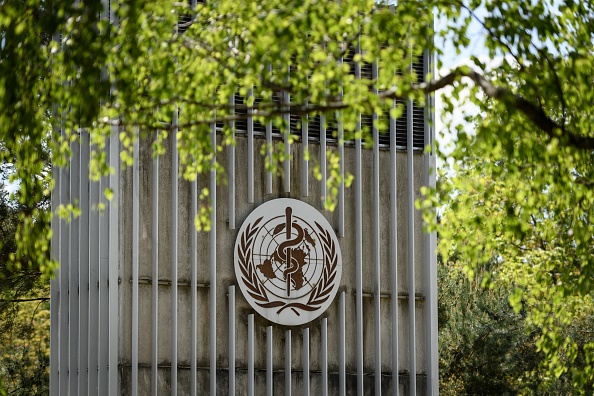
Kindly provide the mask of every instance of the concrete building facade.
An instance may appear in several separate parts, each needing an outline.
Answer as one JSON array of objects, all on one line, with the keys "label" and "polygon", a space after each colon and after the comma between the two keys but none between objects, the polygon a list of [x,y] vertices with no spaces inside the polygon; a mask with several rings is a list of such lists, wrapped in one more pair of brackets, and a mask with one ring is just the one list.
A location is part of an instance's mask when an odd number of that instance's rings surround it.
[{"label": "concrete building facade", "polygon": [[[433,145],[432,113],[408,101],[404,117],[390,120],[390,128],[384,136],[370,124],[375,147],[367,150],[361,140],[343,142],[339,124],[334,135],[321,122],[299,123],[296,143],[288,144],[287,133],[274,132],[271,125],[257,125],[249,118],[235,126],[235,145],[218,154],[217,161],[226,167],[225,179],[214,170],[192,183],[181,179],[175,138],[166,141],[166,154],[153,159],[151,138],[136,142],[134,167],[124,168],[120,166],[118,132],[114,129],[106,150],[114,173],[97,183],[88,181],[90,142],[84,130],[73,146],[70,167],[55,170],[56,183],[51,205],[78,201],[82,215],[70,222],[55,219],[52,252],[61,266],[51,286],[51,394],[155,394],[313,394],[365,395],[370,394],[437,395],[437,282],[436,235],[424,233],[421,212],[414,208],[422,186],[435,184],[435,155],[424,147]],[[342,274],[337,295],[320,317],[299,326],[282,326],[269,321],[253,310],[238,287],[234,266],[234,246],[242,223],[256,207],[279,197],[298,199],[316,208],[334,228],[342,253]],[[328,151],[340,157],[340,173],[354,175],[352,187],[340,186],[334,212],[325,210]],[[210,193],[212,231],[197,233],[193,219],[200,203],[199,194],[206,187]],[[283,145],[289,155],[279,172],[268,171],[261,152],[266,144]],[[320,164],[321,182],[311,175],[314,158]],[[431,64],[428,55],[414,65],[426,72]],[[113,189],[114,198],[109,204],[101,193],[105,187]],[[212,125],[211,139],[218,140],[217,125]]]}]

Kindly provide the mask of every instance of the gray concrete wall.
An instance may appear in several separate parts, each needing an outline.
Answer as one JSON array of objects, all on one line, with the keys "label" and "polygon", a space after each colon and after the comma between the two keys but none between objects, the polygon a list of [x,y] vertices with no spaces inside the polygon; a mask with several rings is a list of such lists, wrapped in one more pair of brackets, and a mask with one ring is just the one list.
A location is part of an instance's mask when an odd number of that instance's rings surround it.
[{"label": "gray concrete wall", "polygon": [[[159,282],[159,345],[159,394],[169,393],[170,384],[171,318],[177,314],[178,391],[182,394],[189,394],[191,293],[190,282],[190,233],[194,223],[194,214],[190,212],[190,184],[180,179],[178,214],[178,274],[171,274],[172,225],[171,218],[171,152],[167,146],[167,154],[160,157],[159,186]],[[247,140],[238,136],[236,147],[236,230],[228,229],[228,185],[221,180],[217,186],[217,222],[213,232],[217,232],[217,340],[218,394],[226,394],[228,379],[228,287],[236,282],[233,266],[233,248],[239,227],[253,209],[267,200],[282,197],[300,199],[319,209],[336,229],[338,222],[338,213],[324,211],[320,199],[320,182],[309,176],[309,197],[301,197],[300,190],[301,149],[299,144],[292,145],[291,194],[283,193],[282,175],[274,175],[273,194],[266,196],[264,182],[266,173],[260,148],[264,141],[255,139],[255,203],[247,204]],[[150,142],[141,142],[140,165],[139,329],[139,394],[147,394],[150,385],[151,345],[151,257],[155,242],[151,239],[152,220],[152,154]],[[131,342],[132,310],[131,301],[132,283],[132,167],[121,173],[120,222],[120,377],[122,394],[129,394],[132,357]],[[374,355],[373,264],[373,151],[363,149],[363,257],[364,365],[366,394],[373,392]],[[381,293],[386,296],[381,299],[382,390],[388,392],[391,388],[392,358],[390,354],[393,336],[390,302],[390,184],[389,151],[380,151]],[[407,168],[406,153],[399,153],[397,158],[398,246],[398,294],[408,294],[408,238],[415,237],[415,292],[422,296],[427,295],[421,214],[415,210],[415,235],[408,235]],[[355,189],[347,187],[345,197],[345,237],[339,239],[342,251],[343,267],[340,290],[346,292],[346,356],[347,388],[352,389],[356,383],[355,270]],[[338,372],[338,297],[320,318],[303,326],[292,328],[292,344],[293,392],[300,390],[302,379],[302,328],[310,328],[310,362],[312,394],[317,394],[321,368],[320,343],[321,318],[328,318],[328,364],[330,373]],[[416,303],[416,345],[409,345],[409,319],[408,300],[402,297],[399,301],[399,326],[398,330],[400,387],[401,394],[407,394],[410,348],[416,349],[417,377],[417,394],[425,394],[427,364],[425,350],[425,301],[419,298]],[[197,357],[199,388],[208,391],[209,343],[209,238],[207,233],[198,233],[198,240],[198,340]],[[254,312],[236,288],[236,347],[237,391],[245,389],[247,361],[247,315]],[[264,384],[266,327],[272,323],[255,314],[255,358],[257,394],[262,394]],[[284,328],[275,324],[273,332],[273,360],[276,394],[284,394]],[[425,179],[423,155],[414,155],[415,196],[420,197],[419,190]],[[175,275],[178,280],[178,313],[171,312],[171,286],[167,284]],[[355,174],[354,148],[345,147],[345,170]],[[335,394],[336,374],[329,378],[330,394]],[[309,145],[311,156],[319,159],[319,146]],[[208,176],[198,179],[199,188],[208,186]],[[223,164],[228,163],[225,149],[217,159]]]}]

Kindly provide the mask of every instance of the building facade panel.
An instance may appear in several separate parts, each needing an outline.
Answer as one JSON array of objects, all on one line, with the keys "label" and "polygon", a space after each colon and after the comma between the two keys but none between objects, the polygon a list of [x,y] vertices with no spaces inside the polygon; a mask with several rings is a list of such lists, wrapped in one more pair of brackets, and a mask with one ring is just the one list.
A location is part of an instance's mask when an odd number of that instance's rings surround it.
[{"label": "building facade panel", "polygon": [[[79,143],[73,143],[73,159],[66,168],[55,171],[56,184],[52,198],[52,208],[78,200],[83,216],[71,222],[53,220],[52,255],[62,264],[51,286],[51,394],[291,394],[376,394],[437,395],[437,300],[435,234],[423,234],[422,214],[414,208],[422,185],[434,184],[435,154],[421,150],[433,141],[432,115],[409,101],[404,116],[390,122],[389,135],[379,135],[368,116],[361,117],[374,135],[375,149],[368,149],[359,141],[342,143],[333,136],[336,124],[325,131],[321,121],[311,118],[311,141],[288,144],[284,135],[270,125],[256,125],[250,118],[237,124],[235,144],[217,153],[217,161],[225,168],[226,174],[207,172],[192,183],[181,178],[174,130],[164,142],[165,154],[154,159],[152,151],[153,136],[140,139],[136,146],[134,167],[120,167],[118,130],[114,127],[106,149],[114,173],[95,184],[87,179],[90,145],[84,129]],[[338,293],[327,310],[311,322],[298,326],[280,326],[258,315],[242,294],[234,269],[234,246],[241,226],[254,209],[275,198],[291,198],[306,202],[324,215],[337,235],[342,255],[342,272]],[[317,171],[329,178],[328,158],[338,153],[344,173],[356,175],[352,187],[339,189],[337,210],[326,211],[322,202],[328,187],[314,176]],[[213,207],[211,232],[197,232],[193,223],[197,208],[206,203],[197,196],[208,188],[208,203]],[[291,156],[272,173],[266,166],[266,142]],[[306,126],[292,123],[292,132],[304,137]],[[116,193],[109,203],[102,192],[107,187]],[[414,64],[429,71],[429,59]],[[213,124],[212,138],[221,140],[221,134]]]},{"label": "building facade panel", "polygon": [[[283,173],[273,174],[273,194],[266,194],[265,158],[259,154],[266,141],[256,138],[254,152],[254,203],[248,203],[248,140],[238,135],[235,148],[235,180],[226,180],[219,175],[216,188],[216,223],[211,232],[216,233],[216,334],[210,334],[211,270],[211,238],[207,232],[196,233],[196,269],[192,268],[191,238],[194,232],[194,214],[192,210],[192,183],[178,177],[177,204],[173,206],[171,141],[166,144],[167,152],[156,160],[152,158],[150,138],[139,144],[137,166],[121,170],[118,180],[120,197],[107,208],[117,211],[117,228],[109,223],[113,218],[106,212],[99,215],[99,232],[90,228],[90,239],[109,240],[109,230],[116,228],[119,254],[117,262],[118,279],[115,283],[110,276],[109,246],[100,244],[98,345],[88,344],[96,349],[97,373],[99,384],[110,376],[109,356],[109,320],[117,319],[118,388],[122,394],[156,388],[158,394],[171,391],[172,367],[177,367],[177,391],[182,394],[190,393],[192,357],[196,357],[196,389],[210,389],[211,336],[216,346],[216,394],[228,394],[229,376],[234,375],[236,390],[247,389],[247,371],[253,358],[254,383],[258,395],[266,389],[267,355],[267,334],[272,334],[271,356],[275,394],[284,394],[287,381],[280,379],[287,368],[287,330],[291,330],[291,382],[293,392],[301,389],[307,372],[312,395],[322,386],[321,380],[327,377],[328,392],[338,391],[342,377],[348,393],[357,388],[358,356],[356,265],[356,189],[346,187],[344,195],[344,237],[339,239],[343,260],[343,270],[338,297],[320,317],[302,326],[290,327],[276,325],[256,314],[254,318],[253,357],[248,354],[248,315],[255,313],[239,289],[235,290],[234,319],[229,317],[229,287],[236,284],[233,262],[233,248],[239,227],[255,207],[276,197],[291,197],[308,203],[322,212],[336,231],[339,227],[339,213],[324,210],[320,197],[321,182],[309,176],[308,197],[301,195],[301,143],[291,145],[291,193],[284,192]],[[392,329],[392,245],[390,179],[389,164],[391,153],[387,150],[379,151],[379,189],[373,191],[374,155],[373,150],[361,150],[362,222],[362,297],[363,385],[366,394],[376,388],[375,375],[380,371],[382,394],[394,386],[392,348],[398,340],[398,366],[400,394],[408,394],[412,355],[416,364],[416,395],[428,392],[426,375],[432,356],[427,351],[430,324],[427,319],[428,268],[421,215],[418,211],[409,217],[407,152],[396,153],[396,238],[398,293],[396,298],[398,329]],[[414,199],[420,198],[420,186],[426,182],[426,154],[413,154]],[[409,257],[414,258],[415,325],[411,327]],[[344,148],[345,172],[356,174],[355,147]],[[231,183],[235,188],[235,229],[230,229],[228,196]],[[114,315],[107,296],[113,284],[117,284],[118,308]],[[378,233],[379,258],[375,252],[374,205],[379,215]],[[235,323],[234,354],[229,351],[229,321]],[[303,347],[304,329],[308,329],[309,350],[305,362]],[[210,181],[204,176],[196,181],[197,192],[209,186]],[[320,158],[320,145],[309,144],[311,158]],[[380,291],[376,293],[375,268],[378,258]],[[78,263],[87,271],[92,260],[81,257]],[[223,164],[229,164],[228,152],[224,151],[217,158]],[[229,373],[230,355],[234,357],[235,373]],[[379,294],[379,322],[375,316],[376,299]],[[177,260],[177,274],[171,273],[175,256]],[[415,252],[409,252],[410,238],[414,240]],[[175,309],[172,298],[175,283],[177,292]],[[155,281],[158,294],[155,324]],[[153,278],[156,253],[158,279]],[[324,319],[328,323],[324,340],[322,327]],[[153,370],[155,340],[157,369]],[[71,325],[64,319],[60,332]],[[191,310],[194,292],[197,310]],[[344,317],[340,310],[341,297],[344,301]],[[192,286],[192,274],[196,272],[195,290]],[[155,171],[158,177],[158,188],[154,189]],[[325,357],[321,348],[324,343],[328,346]],[[195,334],[192,330],[193,314],[196,322]],[[412,346],[411,328],[416,331]],[[62,305],[60,314],[68,309],[68,305]],[[76,383],[68,369],[68,379]],[[92,292],[86,305],[91,306]],[[60,234],[70,244],[76,243]],[[89,376],[96,375],[91,366]],[[411,217],[415,225],[409,227]]]}]

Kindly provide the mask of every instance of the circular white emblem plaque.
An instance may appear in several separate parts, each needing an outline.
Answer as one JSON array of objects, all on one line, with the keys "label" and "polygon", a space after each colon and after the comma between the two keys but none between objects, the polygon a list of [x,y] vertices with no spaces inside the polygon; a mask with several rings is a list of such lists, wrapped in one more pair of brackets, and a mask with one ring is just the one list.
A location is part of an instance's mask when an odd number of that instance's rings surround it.
[{"label": "circular white emblem plaque", "polygon": [[282,198],[266,202],[254,210],[247,218],[239,231],[234,250],[235,272],[240,289],[248,302],[256,311],[269,320],[279,324],[292,326],[306,323],[316,318],[326,310],[333,300],[338,290],[342,269],[342,259],[339,244],[332,228],[324,216],[311,206],[298,200]]}]

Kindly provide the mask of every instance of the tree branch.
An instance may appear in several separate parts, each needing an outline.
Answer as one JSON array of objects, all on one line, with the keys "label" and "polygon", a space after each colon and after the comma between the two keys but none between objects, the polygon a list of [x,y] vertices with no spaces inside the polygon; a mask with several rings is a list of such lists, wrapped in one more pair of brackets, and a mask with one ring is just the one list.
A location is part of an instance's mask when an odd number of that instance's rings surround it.
[{"label": "tree branch", "polygon": [[38,297],[40,298],[20,299],[0,299],[0,303],[19,303],[23,302],[42,301],[48,301],[51,299],[48,297]]},{"label": "tree branch", "polygon": [[544,111],[534,104],[505,88],[495,86],[481,74],[475,71],[461,74],[471,79],[479,86],[488,97],[501,101],[507,101],[526,116],[537,126],[551,138],[558,137],[565,138],[568,145],[579,149],[594,150],[594,137],[583,136],[564,128],[549,117]]},{"label": "tree branch", "polygon": [[[594,150],[594,137],[584,136],[569,130],[560,125],[549,117],[540,107],[508,89],[500,86],[496,86],[481,74],[466,67],[461,67],[454,70],[439,80],[435,80],[425,83],[412,85],[412,90],[419,90],[427,93],[431,93],[450,85],[464,77],[470,78],[475,84],[479,86],[485,95],[490,98],[500,101],[506,101],[530,119],[534,124],[551,138],[557,137],[566,139],[565,143],[574,148],[589,150]],[[391,91],[385,91],[379,95],[386,98],[400,99],[392,89]]]},{"label": "tree branch", "polygon": [[[408,94],[415,92],[432,93],[455,83],[465,77],[471,79],[483,92],[489,98],[508,103],[522,113],[551,138],[558,138],[565,139],[564,143],[574,148],[586,150],[594,150],[594,137],[581,135],[562,126],[548,116],[545,111],[537,105],[514,93],[510,89],[495,85],[481,74],[467,67],[463,66],[455,69],[440,79],[411,85],[409,90],[399,90],[393,89],[381,91],[377,94],[380,99],[386,99],[403,100],[408,98]],[[226,122],[242,120],[252,116],[267,118],[287,114],[302,115],[346,109],[352,105],[340,100],[332,100],[323,104],[301,103],[255,103],[251,106],[243,105],[236,107],[248,110],[246,114],[236,114],[213,118],[198,119],[187,123],[167,126],[161,124],[157,126],[134,123],[138,126],[164,130],[176,128],[185,128],[218,122]],[[123,117],[109,120],[105,123],[111,125],[128,125]]]}]

